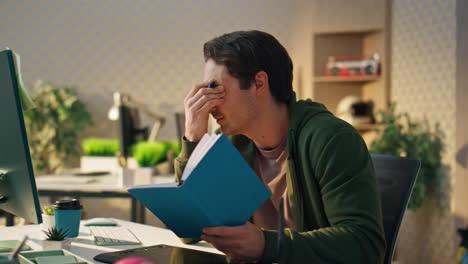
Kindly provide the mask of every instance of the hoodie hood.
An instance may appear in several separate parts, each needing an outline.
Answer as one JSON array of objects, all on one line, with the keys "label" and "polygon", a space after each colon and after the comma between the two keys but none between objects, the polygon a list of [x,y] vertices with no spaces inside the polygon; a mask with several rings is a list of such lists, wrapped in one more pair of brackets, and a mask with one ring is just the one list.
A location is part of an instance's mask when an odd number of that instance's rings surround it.
[{"label": "hoodie hood", "polygon": [[324,105],[316,102],[314,102],[310,99],[302,100],[297,101],[295,92],[292,92],[292,95],[288,105],[289,115],[289,130],[295,130],[300,127],[301,127],[309,120],[313,117],[319,114],[328,113],[326,114],[331,114]]}]

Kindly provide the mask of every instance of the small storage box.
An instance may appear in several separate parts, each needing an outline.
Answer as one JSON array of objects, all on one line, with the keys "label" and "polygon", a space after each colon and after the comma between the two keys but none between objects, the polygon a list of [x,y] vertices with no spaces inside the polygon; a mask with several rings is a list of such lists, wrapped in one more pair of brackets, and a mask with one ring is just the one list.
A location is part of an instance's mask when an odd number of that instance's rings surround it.
[{"label": "small storage box", "polygon": [[84,259],[76,255],[69,251],[63,249],[61,250],[40,251],[28,252],[20,253],[19,256],[19,263],[22,264],[36,264],[35,260],[37,257],[54,256],[74,256],[76,260],[76,263],[81,264],[92,264],[92,262],[87,261]]}]

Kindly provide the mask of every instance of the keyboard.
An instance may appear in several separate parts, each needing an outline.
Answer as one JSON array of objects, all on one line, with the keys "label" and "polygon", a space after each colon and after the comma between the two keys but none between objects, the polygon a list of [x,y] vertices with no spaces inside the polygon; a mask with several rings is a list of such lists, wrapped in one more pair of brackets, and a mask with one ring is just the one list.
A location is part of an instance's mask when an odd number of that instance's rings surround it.
[{"label": "keyboard", "polygon": [[108,246],[129,245],[138,245],[142,244],[140,240],[128,229],[124,227],[116,226],[89,226],[89,229],[94,238],[96,245],[103,246]]}]

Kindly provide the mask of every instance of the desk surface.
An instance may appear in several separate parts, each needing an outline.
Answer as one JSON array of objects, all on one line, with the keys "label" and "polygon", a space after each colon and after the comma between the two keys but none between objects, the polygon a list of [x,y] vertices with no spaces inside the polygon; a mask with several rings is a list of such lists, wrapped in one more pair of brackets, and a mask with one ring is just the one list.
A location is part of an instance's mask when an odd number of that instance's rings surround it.
[{"label": "desk surface", "polygon": [[[184,245],[172,231],[166,229],[134,223],[122,220],[114,219],[121,226],[126,227],[129,229],[139,238],[143,245],[131,246],[99,246],[95,245],[93,237],[90,235],[88,227],[81,225],[79,236],[73,241],[69,250],[70,251],[80,256],[93,263],[102,263],[93,260],[93,257],[101,253],[146,246],[150,246],[160,244],[164,244],[196,249],[210,252],[219,253],[219,251],[212,247],[212,245],[203,241],[193,245]],[[28,225],[26,226],[0,227],[0,240],[21,240],[24,235],[28,235],[29,239],[27,243],[33,250],[42,250],[41,245],[44,236],[41,230],[41,225]],[[84,219],[82,223],[83,225],[86,221]]]},{"label": "desk surface", "polygon": [[[65,174],[63,175],[52,175],[36,176],[37,189],[40,191],[52,191],[50,190],[69,191],[94,192],[118,192],[130,195],[127,190],[132,186],[119,186],[118,183],[117,176],[113,174],[98,176],[74,176]],[[175,176],[173,175],[158,175],[152,177],[152,183],[155,184],[171,182],[174,182]]]}]

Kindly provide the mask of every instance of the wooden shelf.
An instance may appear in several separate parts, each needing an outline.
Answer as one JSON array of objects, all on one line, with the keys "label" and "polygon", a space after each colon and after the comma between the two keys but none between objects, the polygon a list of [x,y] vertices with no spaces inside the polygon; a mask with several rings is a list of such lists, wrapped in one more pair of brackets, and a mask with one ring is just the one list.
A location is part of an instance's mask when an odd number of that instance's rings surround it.
[{"label": "wooden shelf", "polygon": [[357,125],[353,126],[359,131],[362,132],[370,131],[378,129],[379,125],[375,124],[359,124],[361,125]]},{"label": "wooden shelf", "polygon": [[375,76],[355,77],[351,77],[331,76],[317,76],[315,77],[314,78],[314,82],[319,83],[338,82],[367,82],[376,81],[380,79],[380,76]]},{"label": "wooden shelf", "polygon": [[346,30],[326,31],[316,31],[315,34],[318,35],[344,35],[348,34],[361,35],[373,34],[376,33],[381,32],[385,29],[381,28],[361,28],[363,29],[350,30]]}]

